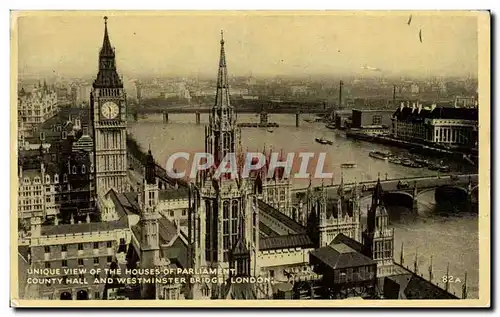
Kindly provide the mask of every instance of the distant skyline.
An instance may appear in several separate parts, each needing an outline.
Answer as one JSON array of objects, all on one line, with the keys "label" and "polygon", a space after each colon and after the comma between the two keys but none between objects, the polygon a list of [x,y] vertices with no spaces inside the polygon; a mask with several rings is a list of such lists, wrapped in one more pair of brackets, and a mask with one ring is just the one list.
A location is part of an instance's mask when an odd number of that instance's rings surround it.
[{"label": "distant skyline", "polygon": [[[118,71],[124,78],[191,76],[216,76],[220,46],[220,31],[224,31],[225,46],[229,74],[233,76],[341,76],[345,75],[390,77],[397,76],[419,77],[434,76],[477,76],[478,56],[477,17],[446,13],[412,13],[411,25],[407,23],[409,14],[400,12],[366,15],[346,11],[342,13],[282,14],[268,12],[257,14],[210,12],[187,13],[157,12],[152,15],[127,15],[115,12],[96,12],[84,15],[73,12],[19,18],[18,58],[19,75],[47,77],[54,75],[65,77],[93,77],[97,72],[97,62],[104,31],[104,15],[109,16],[108,27],[111,43],[115,47]],[[422,43],[418,37],[422,29]]]}]

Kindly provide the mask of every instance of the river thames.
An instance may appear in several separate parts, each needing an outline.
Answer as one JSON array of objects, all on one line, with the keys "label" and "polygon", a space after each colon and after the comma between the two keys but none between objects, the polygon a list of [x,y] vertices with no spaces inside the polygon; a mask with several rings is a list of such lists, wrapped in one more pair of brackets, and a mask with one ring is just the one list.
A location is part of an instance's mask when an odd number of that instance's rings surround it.
[{"label": "river thames", "polygon": [[[445,217],[433,214],[435,193],[431,192],[419,201],[419,215],[415,216],[403,211],[402,216],[392,222],[395,232],[395,251],[394,257],[399,263],[401,244],[404,243],[404,265],[413,268],[416,253],[419,272],[428,279],[431,254],[433,258],[433,282],[439,281],[439,285],[443,286],[442,278],[446,273],[446,267],[449,262],[449,274],[461,282],[450,283],[450,291],[460,297],[465,274],[467,270],[468,298],[478,298],[479,239],[477,214],[463,214]],[[376,180],[380,174],[381,179],[434,175],[438,173],[424,168],[411,168],[368,157],[371,151],[389,151],[396,154],[405,154],[406,150],[346,138],[343,132],[327,129],[324,123],[307,122],[302,119],[309,119],[315,120],[313,116],[302,115],[299,128],[295,127],[295,115],[287,114],[271,114],[268,121],[278,123],[281,127],[275,128],[270,132],[262,128],[242,128],[241,136],[243,151],[262,151],[264,147],[285,153],[300,152],[326,153],[325,172],[333,172],[333,182],[339,183],[342,173],[346,182]],[[168,157],[174,153],[204,151],[204,124],[208,123],[208,115],[201,115],[201,125],[195,125],[195,114],[169,114],[169,124],[162,123],[162,115],[151,115],[136,122],[129,121],[128,130],[145,150],[150,147],[157,162],[165,166]],[[459,163],[446,162],[454,171],[469,173],[476,171]],[[238,122],[258,123],[259,117],[253,114],[239,114]],[[306,187],[310,181],[306,179],[296,179],[293,187]],[[324,137],[332,141],[334,145],[323,145],[315,142],[315,138]],[[340,165],[344,163],[356,163],[356,168],[342,169]],[[321,184],[322,180],[312,179],[313,186]],[[361,206],[369,204],[369,198],[365,198]],[[332,180],[325,180],[325,185]]]}]

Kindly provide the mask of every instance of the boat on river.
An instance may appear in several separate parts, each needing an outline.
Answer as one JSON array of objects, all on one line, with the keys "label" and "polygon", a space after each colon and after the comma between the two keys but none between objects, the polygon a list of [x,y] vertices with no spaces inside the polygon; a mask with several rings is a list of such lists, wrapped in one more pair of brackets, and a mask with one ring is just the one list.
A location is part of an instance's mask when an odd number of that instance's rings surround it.
[{"label": "boat on river", "polygon": [[400,158],[396,157],[390,157],[388,160],[390,163],[400,165],[402,164],[402,160]]},{"label": "boat on river", "polygon": [[386,153],[378,151],[373,151],[369,153],[369,155],[370,157],[382,160],[387,160],[389,159],[389,155]]},{"label": "boat on river", "polygon": [[275,131],[272,129],[267,129],[267,132],[272,133]]},{"label": "boat on river", "polygon": [[335,124],[331,123],[331,124],[326,125],[326,128],[334,130],[335,128],[336,130],[336,128]]},{"label": "boat on river", "polygon": [[449,170],[451,170],[449,166],[443,166],[443,165],[439,167],[439,171],[441,172],[445,172],[446,173],[451,171]]},{"label": "boat on river", "polygon": [[424,167],[422,165],[415,162],[409,159],[406,159],[402,161],[402,165],[406,167],[415,168],[420,168]]},{"label": "boat on river", "polygon": [[356,168],[357,166],[357,164],[355,163],[343,163],[342,165],[341,163],[341,168]]},{"label": "boat on river", "polygon": [[428,167],[429,170],[436,171],[440,169],[440,165],[436,164],[429,164]]},{"label": "boat on river", "polygon": [[333,143],[333,141],[331,141],[323,137],[319,138],[316,138],[315,141],[321,144],[325,144],[332,145]]}]

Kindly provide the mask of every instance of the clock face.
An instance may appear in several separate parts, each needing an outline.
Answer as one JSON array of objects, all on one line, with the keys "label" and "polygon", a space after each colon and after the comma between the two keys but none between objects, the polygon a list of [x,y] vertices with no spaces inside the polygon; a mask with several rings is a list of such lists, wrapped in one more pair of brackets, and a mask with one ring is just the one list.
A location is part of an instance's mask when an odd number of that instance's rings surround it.
[{"label": "clock face", "polygon": [[119,109],[118,105],[113,102],[107,102],[103,104],[101,108],[101,113],[104,118],[109,119],[113,119],[117,117],[119,113]]}]

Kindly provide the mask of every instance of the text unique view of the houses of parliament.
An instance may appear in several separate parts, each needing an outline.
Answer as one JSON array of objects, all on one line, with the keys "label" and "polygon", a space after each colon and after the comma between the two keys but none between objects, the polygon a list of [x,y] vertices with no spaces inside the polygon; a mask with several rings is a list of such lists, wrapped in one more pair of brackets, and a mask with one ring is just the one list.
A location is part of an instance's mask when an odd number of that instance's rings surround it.
[{"label": "text unique view of the houses of parliament", "polygon": [[[19,299],[83,300],[276,299],[294,300],[385,299],[462,299],[479,297],[478,196],[478,99],[476,78],[387,79],[377,75],[382,71],[374,66],[359,66],[364,75],[334,79],[266,78],[231,76],[226,58],[235,44],[222,34],[214,34],[214,41],[220,41],[218,71],[210,79],[171,78],[135,79],[132,85],[121,76],[116,60],[121,49],[111,46],[120,31],[113,32],[113,19],[105,18],[96,76],[91,81],[42,78],[20,81],[17,95],[18,193],[18,279]],[[415,41],[427,40],[420,29]]]}]

